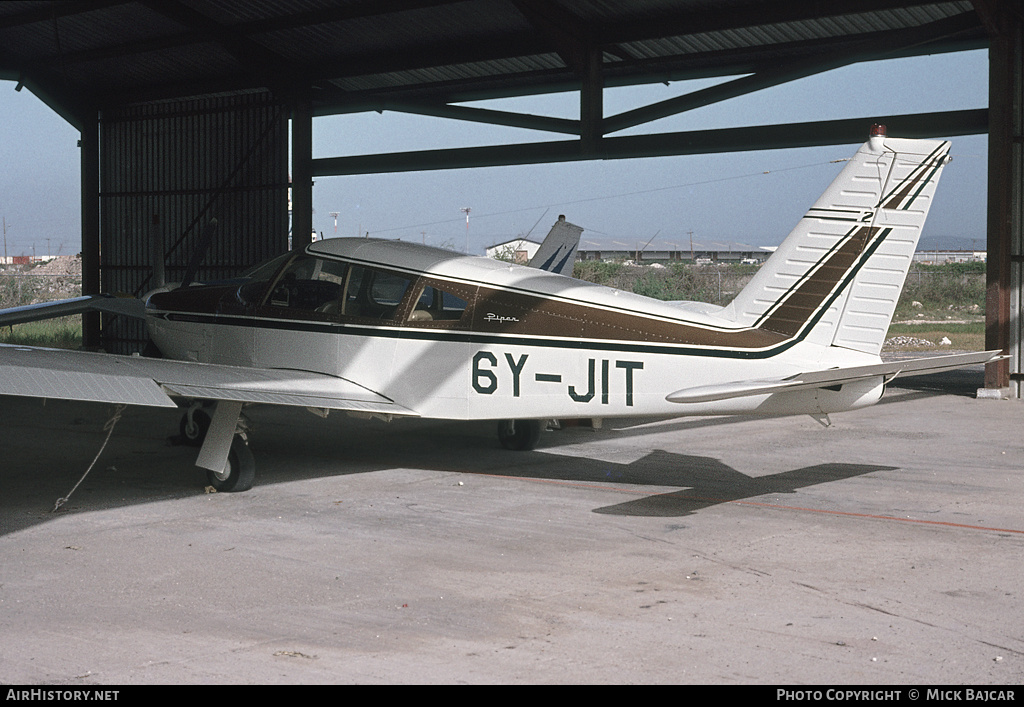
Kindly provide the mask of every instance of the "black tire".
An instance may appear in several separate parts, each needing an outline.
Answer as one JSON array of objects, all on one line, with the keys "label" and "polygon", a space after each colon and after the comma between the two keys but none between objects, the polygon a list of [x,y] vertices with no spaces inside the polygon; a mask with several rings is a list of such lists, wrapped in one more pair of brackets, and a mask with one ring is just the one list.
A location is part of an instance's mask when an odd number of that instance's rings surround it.
[{"label": "black tire", "polygon": [[209,429],[211,419],[208,413],[201,409],[196,409],[192,414],[192,420],[193,424],[189,426],[189,415],[187,412],[182,418],[179,426],[180,440],[182,444],[190,446],[201,446]]},{"label": "black tire", "polygon": [[252,452],[241,436],[236,435],[233,439],[226,468],[221,474],[210,470],[206,471],[209,484],[219,492],[241,492],[249,490],[252,486],[255,478],[255,462]]},{"label": "black tire", "polygon": [[504,420],[498,422],[498,437],[501,444],[505,449],[516,451],[527,451],[535,449],[540,437],[541,429],[540,420],[524,419],[518,420]]}]

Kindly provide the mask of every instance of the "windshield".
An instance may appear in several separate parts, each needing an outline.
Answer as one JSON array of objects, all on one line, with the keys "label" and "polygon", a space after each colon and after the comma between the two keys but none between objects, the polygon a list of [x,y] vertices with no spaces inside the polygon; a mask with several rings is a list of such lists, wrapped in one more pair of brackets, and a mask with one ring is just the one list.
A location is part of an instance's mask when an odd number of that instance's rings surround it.
[{"label": "windshield", "polygon": [[256,266],[243,275],[244,278],[254,280],[268,280],[272,278],[282,266],[284,262],[295,255],[292,251],[275,257]]},{"label": "windshield", "polygon": [[290,259],[298,254],[290,252],[276,257],[257,266],[244,275],[246,281],[237,289],[236,298],[243,304],[260,304],[265,296],[270,284],[274,277]]}]

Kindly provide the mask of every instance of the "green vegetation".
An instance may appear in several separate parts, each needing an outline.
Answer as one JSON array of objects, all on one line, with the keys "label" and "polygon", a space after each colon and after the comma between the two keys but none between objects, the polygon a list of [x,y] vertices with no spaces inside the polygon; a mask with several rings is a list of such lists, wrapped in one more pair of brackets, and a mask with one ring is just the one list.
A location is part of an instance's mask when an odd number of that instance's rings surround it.
[{"label": "green vegetation", "polygon": [[966,263],[952,263],[934,266],[924,265],[914,267],[909,273],[895,313],[895,320],[926,319],[944,319],[951,316],[955,319],[984,315],[985,299],[985,264],[978,262]]},{"label": "green vegetation", "polygon": [[82,341],[82,333],[81,316],[70,316],[0,328],[0,343],[68,349],[77,349],[81,347]]},{"label": "green vegetation", "polygon": [[603,285],[617,287],[614,283],[618,281],[625,267],[623,263],[592,260],[578,261],[574,264],[573,276],[578,279]]},{"label": "green vegetation", "polygon": [[521,261],[516,257],[517,251],[515,245],[511,244],[507,244],[491,255],[492,259],[510,263],[520,263]]},{"label": "green vegetation", "polygon": [[662,300],[678,300],[711,302],[716,303],[720,300],[719,293],[721,277],[713,268],[699,267],[677,264],[673,264],[669,267],[645,270],[633,284],[632,291],[638,294]]},{"label": "green vegetation", "polygon": [[692,265],[688,263],[675,261],[642,265],[635,265],[618,262],[578,261],[574,268],[574,277],[661,300],[676,301],[680,300],[726,304],[750,279],[757,270],[757,266],[743,265]]}]

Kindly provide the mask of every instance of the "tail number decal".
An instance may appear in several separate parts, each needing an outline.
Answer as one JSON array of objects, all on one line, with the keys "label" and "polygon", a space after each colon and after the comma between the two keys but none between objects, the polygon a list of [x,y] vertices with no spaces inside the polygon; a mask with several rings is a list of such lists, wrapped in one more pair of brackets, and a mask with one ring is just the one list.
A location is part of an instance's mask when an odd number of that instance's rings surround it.
[{"label": "tail number decal", "polygon": [[[587,367],[586,383],[566,385],[565,391],[574,402],[589,403],[599,398],[601,404],[609,404],[609,391],[613,362],[615,371],[623,371],[625,403],[626,407],[632,407],[634,400],[634,372],[644,368],[644,363],[639,361],[596,359],[590,358]],[[525,381],[523,374],[529,355],[524,353],[517,357],[510,353],[504,353],[502,366],[497,355],[488,351],[479,351],[473,356],[472,371],[472,387],[478,394],[489,395],[496,394],[501,386],[499,379],[506,379],[506,369],[511,379],[512,397],[521,397]],[[533,375],[533,381],[538,384],[562,383],[563,377],[560,373],[538,372]]]}]

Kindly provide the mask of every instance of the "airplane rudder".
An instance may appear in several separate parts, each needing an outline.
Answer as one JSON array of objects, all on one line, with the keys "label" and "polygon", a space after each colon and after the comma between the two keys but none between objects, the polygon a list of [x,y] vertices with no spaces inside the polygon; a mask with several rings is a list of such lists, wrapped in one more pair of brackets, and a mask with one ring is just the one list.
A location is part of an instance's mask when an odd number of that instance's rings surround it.
[{"label": "airplane rudder", "polygon": [[878,353],[916,247],[943,165],[948,161],[949,142],[885,138],[884,134],[871,136],[734,301],[731,312],[735,321],[793,338],[800,338],[824,345],[834,344]]},{"label": "airplane rudder", "polygon": [[894,154],[892,170],[876,209],[873,224],[877,234],[870,253],[853,278],[841,313],[832,344],[876,355],[880,351],[892,319],[927,218],[943,168],[949,161],[949,141],[896,139],[888,138],[885,145]]}]

